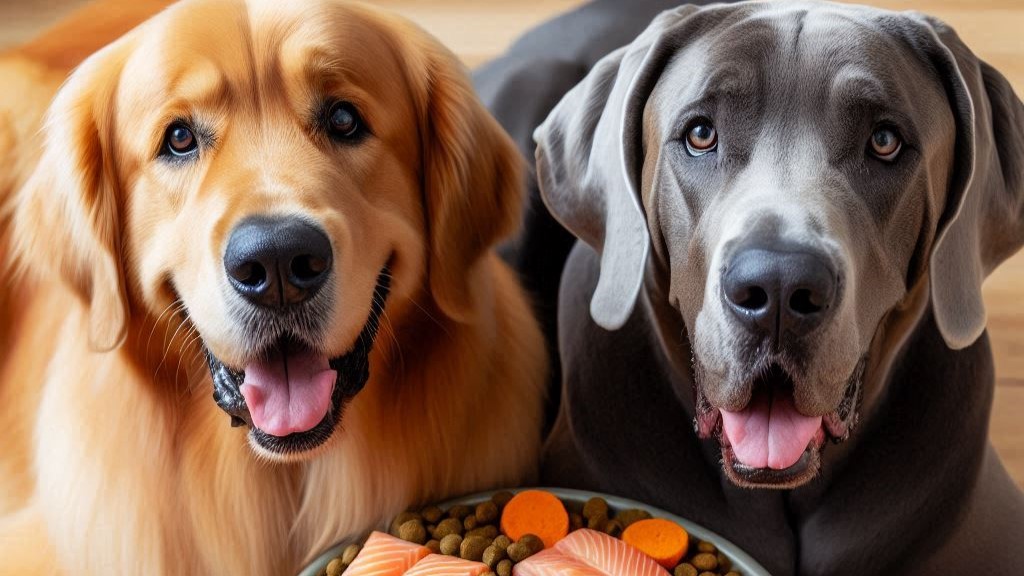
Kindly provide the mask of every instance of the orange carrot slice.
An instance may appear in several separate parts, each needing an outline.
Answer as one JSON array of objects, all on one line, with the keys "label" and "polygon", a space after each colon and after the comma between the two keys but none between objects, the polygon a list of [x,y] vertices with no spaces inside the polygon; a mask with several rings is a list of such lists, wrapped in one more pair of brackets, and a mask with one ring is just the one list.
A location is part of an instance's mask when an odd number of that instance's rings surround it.
[{"label": "orange carrot slice", "polygon": [[503,510],[500,523],[501,531],[513,541],[517,541],[527,534],[534,534],[543,541],[545,548],[549,548],[568,534],[569,522],[568,514],[562,502],[555,495],[539,490],[529,490],[517,493],[506,505]]},{"label": "orange carrot slice", "polygon": [[643,552],[670,570],[676,566],[687,551],[689,544],[689,539],[687,531],[674,522],[663,519],[649,519],[633,522],[622,534],[622,540]]}]

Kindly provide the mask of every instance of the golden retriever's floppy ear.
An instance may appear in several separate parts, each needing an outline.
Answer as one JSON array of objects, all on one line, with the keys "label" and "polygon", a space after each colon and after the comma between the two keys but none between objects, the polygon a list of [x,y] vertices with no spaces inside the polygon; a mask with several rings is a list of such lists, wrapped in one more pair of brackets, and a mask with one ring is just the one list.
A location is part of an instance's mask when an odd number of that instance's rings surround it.
[{"label": "golden retriever's floppy ear", "polygon": [[89,305],[89,342],[97,350],[111,350],[122,342],[127,328],[128,312],[121,258],[116,173],[113,146],[113,121],[114,95],[122,62],[122,53],[116,44],[87,59],[72,75],[58,93],[48,111],[43,132],[45,140],[41,159],[34,172],[15,196],[14,219],[14,236],[18,262],[24,271],[34,275],[60,275]]},{"label": "golden retriever's floppy ear", "polygon": [[973,343],[985,329],[986,316],[981,293],[982,282],[989,273],[1024,245],[1024,106],[1003,75],[976,57],[951,28],[936,19],[921,15],[912,15],[902,32],[911,44],[932,62],[945,86],[956,124],[956,139],[953,170],[930,261],[931,298],[936,322],[948,346],[953,349],[965,348]]},{"label": "golden retriever's floppy ear", "polygon": [[429,247],[428,273],[430,290],[439,308],[452,319],[465,323],[472,320],[472,292],[474,266],[487,251],[519,226],[523,201],[525,162],[512,141],[481,103],[475,93],[464,68],[450,52],[439,46],[428,46],[424,65],[426,69],[425,100],[423,108],[423,135],[424,189]]}]

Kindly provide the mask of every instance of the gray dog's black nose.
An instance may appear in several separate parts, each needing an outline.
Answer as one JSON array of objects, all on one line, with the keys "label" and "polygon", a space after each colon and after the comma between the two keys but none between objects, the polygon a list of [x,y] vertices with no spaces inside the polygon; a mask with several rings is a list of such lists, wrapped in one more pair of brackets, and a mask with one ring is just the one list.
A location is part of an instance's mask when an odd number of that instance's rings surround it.
[{"label": "gray dog's black nose", "polygon": [[329,239],[319,227],[298,218],[258,216],[245,219],[237,225],[230,235],[224,257],[224,265],[229,282],[236,292],[255,304],[266,307],[282,307],[299,303],[313,296],[327,280],[332,264],[332,249]]},{"label": "gray dog's black nose", "polygon": [[722,279],[725,304],[745,326],[774,335],[784,334],[804,335],[821,325],[831,314],[836,304],[837,281],[836,276],[824,257],[806,252],[784,252],[755,248],[743,250],[734,256]]}]

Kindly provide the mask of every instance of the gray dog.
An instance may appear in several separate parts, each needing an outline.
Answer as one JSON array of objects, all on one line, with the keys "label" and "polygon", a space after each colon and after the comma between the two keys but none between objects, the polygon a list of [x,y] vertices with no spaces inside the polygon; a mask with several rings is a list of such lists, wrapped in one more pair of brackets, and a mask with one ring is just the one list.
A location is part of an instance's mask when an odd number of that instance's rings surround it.
[{"label": "gray dog", "polygon": [[[561,406],[545,453],[544,480],[550,484],[601,490],[648,501],[704,524],[746,549],[775,575],[1013,573],[1024,569],[1024,497],[1008,476],[986,437],[994,380],[980,287],[984,277],[1024,243],[1024,107],[1003,76],[980,60],[941,22],[918,14],[821,3],[757,3],[678,7],[661,14],[628,45],[594,61],[663,2],[599,2],[531,34],[504,58],[478,73],[478,87],[519,142],[568,89],[536,132],[537,179],[543,200],[556,219],[580,239],[564,264],[556,317],[562,377]],[[542,313],[564,242],[535,208],[522,238],[509,252],[538,293]],[[557,254],[537,255],[548,244]]]}]

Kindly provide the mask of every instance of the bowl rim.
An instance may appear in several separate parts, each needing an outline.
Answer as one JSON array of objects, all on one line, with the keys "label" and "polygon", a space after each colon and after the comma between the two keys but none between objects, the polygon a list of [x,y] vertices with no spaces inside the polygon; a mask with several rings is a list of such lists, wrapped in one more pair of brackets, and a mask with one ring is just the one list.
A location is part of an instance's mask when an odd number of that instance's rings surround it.
[{"label": "bowl rim", "polygon": [[[490,499],[495,493],[507,491],[514,493],[530,490],[541,490],[549,492],[562,500],[582,503],[593,497],[600,497],[607,501],[610,507],[617,510],[633,508],[645,510],[658,518],[663,518],[677,523],[698,539],[711,542],[732,561],[734,567],[740,570],[744,576],[770,576],[769,572],[748,554],[724,537],[694,522],[656,507],[630,499],[595,491],[545,487],[519,487],[484,491],[449,499],[436,505],[444,510],[458,504],[476,504]],[[366,538],[349,538],[332,546],[320,554],[300,572],[298,576],[317,576],[330,560],[339,555],[345,546]]]}]

